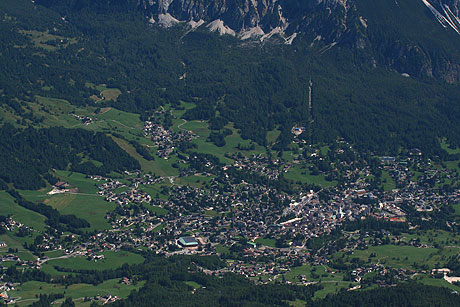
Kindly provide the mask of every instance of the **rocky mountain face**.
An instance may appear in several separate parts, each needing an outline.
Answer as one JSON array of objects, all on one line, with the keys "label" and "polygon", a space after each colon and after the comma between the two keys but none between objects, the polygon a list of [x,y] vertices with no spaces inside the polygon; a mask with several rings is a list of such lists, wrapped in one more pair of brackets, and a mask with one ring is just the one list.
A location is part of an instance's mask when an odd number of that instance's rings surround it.
[{"label": "rocky mountain face", "polygon": [[36,0],[36,2],[49,6],[74,7],[80,8],[88,3],[94,6],[101,3],[103,8],[119,6],[124,8],[127,3],[143,10],[150,23],[168,27],[184,23],[190,31],[202,28],[225,35],[232,35],[244,41],[264,42],[269,41],[291,44],[298,39],[306,41],[307,45],[323,53],[333,48],[349,48],[370,65],[381,66],[406,74],[422,78],[432,77],[452,83],[460,82],[460,17],[460,0],[264,0],[65,0]]},{"label": "rocky mountain face", "polygon": [[237,0],[143,0],[139,3],[152,17],[151,22],[158,22],[164,26],[170,26],[180,21],[190,22],[192,26],[204,24],[212,31],[217,31],[222,34],[228,34],[236,36],[242,39],[257,38],[262,41],[275,35],[284,38],[286,43],[292,43],[293,39],[300,33],[308,34],[314,41],[323,39],[330,43],[340,38],[348,29],[349,17],[348,12],[353,9],[353,0]]}]

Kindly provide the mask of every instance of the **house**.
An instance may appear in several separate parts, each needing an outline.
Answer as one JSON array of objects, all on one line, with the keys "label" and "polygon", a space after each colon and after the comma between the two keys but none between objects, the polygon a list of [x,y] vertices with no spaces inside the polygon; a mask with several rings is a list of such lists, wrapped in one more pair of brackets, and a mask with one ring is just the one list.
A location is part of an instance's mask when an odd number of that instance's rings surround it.
[{"label": "house", "polygon": [[69,184],[65,182],[60,182],[62,181],[58,182],[54,185],[57,189],[64,189],[69,186]]},{"label": "house", "polygon": [[395,162],[396,160],[396,158],[394,157],[388,156],[385,156],[381,157],[381,162],[385,164],[390,164]]}]

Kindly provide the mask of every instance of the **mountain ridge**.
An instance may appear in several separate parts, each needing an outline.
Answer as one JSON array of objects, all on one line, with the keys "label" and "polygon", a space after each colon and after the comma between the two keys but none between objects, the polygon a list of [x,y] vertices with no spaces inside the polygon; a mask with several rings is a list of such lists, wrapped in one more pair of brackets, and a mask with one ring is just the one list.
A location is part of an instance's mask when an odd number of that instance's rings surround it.
[{"label": "mountain ridge", "polygon": [[[336,46],[346,47],[360,54],[371,65],[379,65],[401,73],[419,78],[432,77],[451,83],[460,82],[460,58],[456,52],[460,47],[460,19],[458,19],[458,31],[448,25],[450,17],[455,24],[459,14],[460,0],[448,0],[443,2],[430,0],[420,0],[388,1],[378,0],[370,2],[362,0],[309,0],[305,1],[269,0],[102,0],[95,1],[75,0],[37,0],[38,4],[59,8],[63,13],[87,8],[103,11],[116,8],[124,10],[128,9],[141,11],[150,23],[168,28],[180,23],[186,24],[189,32],[205,26],[208,31],[234,36],[245,42],[250,41],[264,43],[268,41],[276,41],[290,45],[300,38],[322,53]],[[442,18],[447,20],[443,26],[427,5],[427,2],[444,15],[445,10],[452,12]]]}]

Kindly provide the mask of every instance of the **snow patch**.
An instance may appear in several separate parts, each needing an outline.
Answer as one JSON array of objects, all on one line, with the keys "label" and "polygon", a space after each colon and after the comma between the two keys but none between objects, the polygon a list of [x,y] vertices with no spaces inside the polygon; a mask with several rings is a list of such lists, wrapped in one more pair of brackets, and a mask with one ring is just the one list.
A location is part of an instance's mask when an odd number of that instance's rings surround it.
[{"label": "snow patch", "polygon": [[179,23],[179,21],[168,13],[164,14],[159,14],[158,18],[158,22],[162,27],[169,28]]},{"label": "snow patch", "polygon": [[235,31],[225,25],[223,21],[219,19],[213,21],[206,26],[211,32],[215,32],[217,31],[220,35],[224,35],[226,34],[234,36],[236,35]]},{"label": "snow patch", "polygon": [[263,30],[258,26],[241,32],[239,36],[240,39],[242,40],[246,40],[253,37],[262,36],[265,34]]}]

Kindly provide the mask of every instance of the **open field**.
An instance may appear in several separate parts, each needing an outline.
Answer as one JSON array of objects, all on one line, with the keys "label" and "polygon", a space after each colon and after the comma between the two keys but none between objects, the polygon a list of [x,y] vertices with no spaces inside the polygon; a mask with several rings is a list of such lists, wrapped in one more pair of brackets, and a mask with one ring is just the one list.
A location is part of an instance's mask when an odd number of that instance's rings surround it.
[{"label": "open field", "polygon": [[275,247],[275,243],[276,243],[274,239],[263,238],[259,238],[255,240],[255,243],[270,247]]},{"label": "open field", "polygon": [[396,188],[396,184],[394,180],[391,177],[387,171],[384,171],[383,170],[381,180],[382,178],[383,186],[385,191],[390,191]]},{"label": "open field", "polygon": [[[133,289],[138,289],[143,286],[144,282],[140,282],[136,285],[127,285],[119,283],[119,279],[111,279],[100,284],[96,287],[89,284],[76,284],[66,287],[62,285],[48,284],[48,283],[32,281],[21,284],[15,291],[8,292],[11,297],[18,297],[22,298],[18,302],[18,306],[23,306],[30,305],[32,302],[38,300],[35,295],[44,294],[53,294],[63,293],[66,297],[70,297],[75,300],[76,306],[85,306],[82,304],[85,297],[102,296],[108,294],[115,295],[122,298],[127,297]],[[65,299],[56,300],[56,303],[61,303]]]},{"label": "open field", "polygon": [[101,95],[103,96],[106,101],[113,100],[111,101],[116,101],[119,95],[121,95],[121,91],[118,89],[108,89],[101,91]]},{"label": "open field", "polygon": [[19,222],[35,229],[41,231],[45,230],[45,226],[44,221],[45,221],[45,217],[37,213],[22,207],[15,203],[13,197],[4,191],[0,191],[0,215],[12,215],[13,219]]},{"label": "open field", "polygon": [[277,129],[275,129],[272,131],[267,132],[267,143],[270,144],[274,144],[281,133],[281,131]]},{"label": "open field", "polygon": [[383,246],[371,246],[365,250],[356,250],[352,256],[349,257],[354,258],[356,257],[364,261],[368,260],[371,254],[375,253],[375,257],[370,258],[373,263],[378,263],[395,268],[416,269],[413,264],[415,263],[419,265],[427,265],[431,268],[434,268],[434,264],[437,262],[434,255],[438,250],[434,248],[420,248],[409,246],[381,245]]},{"label": "open field", "polygon": [[143,122],[140,121],[138,114],[129,113],[112,108],[108,108],[106,112],[101,112],[96,115],[98,119],[112,122],[120,125],[128,129],[138,129],[140,130],[143,126]]},{"label": "open field", "polygon": [[449,283],[443,279],[438,279],[425,275],[420,275],[415,278],[417,281],[423,284],[432,286],[441,287],[445,287],[455,291],[460,291],[460,287]]},{"label": "open field", "polygon": [[[23,244],[26,242],[29,244],[33,242],[33,238],[29,237],[19,237],[15,236],[12,232],[7,232],[6,234],[0,235],[0,241],[4,242],[8,245],[4,248],[0,248],[0,255],[11,254],[8,251],[9,248],[17,249],[19,252],[13,254],[17,255],[22,260],[33,260],[37,258],[29,251],[24,248]],[[1,264],[5,266],[5,263]]]},{"label": "open field", "polygon": [[99,270],[114,269],[121,267],[124,263],[133,264],[138,264],[143,262],[144,258],[140,255],[125,251],[120,251],[116,252],[112,251],[107,251],[102,253],[105,257],[104,259],[96,261],[92,260],[89,260],[85,257],[74,257],[62,259],[52,260],[48,261],[43,267],[48,266],[57,266],[69,269]]},{"label": "open field", "polygon": [[[139,143],[152,145],[151,141],[143,136],[142,130],[143,122],[139,120],[139,115],[118,110],[112,107],[103,108],[96,114],[98,109],[95,107],[80,108],[72,105],[66,100],[36,96],[36,101],[28,104],[35,114],[43,118],[43,123],[39,125],[45,127],[61,126],[67,128],[82,128],[87,130],[104,132],[109,133],[117,133],[130,140],[137,140]],[[85,125],[73,116],[73,114],[91,117],[94,121],[90,125]],[[112,90],[107,90],[110,94]]]},{"label": "open field", "polygon": [[175,181],[175,184],[180,185],[189,185],[191,186],[200,188],[211,180],[212,177],[202,176],[188,176],[186,177],[177,177]]},{"label": "open field", "polygon": [[229,252],[229,248],[219,244],[218,246],[217,244],[215,248],[216,252],[216,253],[223,254],[228,254]]},{"label": "open field", "polygon": [[143,186],[140,190],[141,190],[147,193],[153,198],[157,198],[161,199],[162,200],[166,200],[168,199],[168,195],[166,194],[162,194],[162,186],[164,186],[169,187],[170,185],[165,182],[163,183],[165,184],[147,185]]},{"label": "open field", "polygon": [[[212,154],[219,157],[222,162],[227,164],[232,162],[232,160],[226,157],[225,154],[233,154],[240,152],[245,155],[265,153],[265,149],[262,146],[255,144],[255,149],[250,151],[240,151],[237,147],[239,143],[242,146],[248,146],[252,141],[242,139],[237,130],[233,126],[233,124],[229,124],[225,127],[233,131],[232,135],[226,136],[225,139],[226,144],[222,147],[219,147],[210,142],[206,141],[211,131],[207,126],[207,122],[203,121],[190,121],[182,125],[180,128],[192,131],[200,137],[193,141],[197,146],[197,152]],[[182,119],[181,125],[184,122]]]},{"label": "open field", "polygon": [[[105,201],[103,197],[97,195],[98,188],[94,184],[98,182],[85,177],[85,175],[68,171],[56,171],[56,175],[63,181],[68,182],[73,187],[78,187],[80,192],[73,194],[70,193],[49,195],[46,193],[52,189],[50,188],[37,191],[20,190],[21,195],[26,199],[33,202],[41,202],[50,206],[56,209],[62,214],[73,214],[88,221],[91,227],[85,230],[97,230],[111,229],[111,226],[105,218],[106,213],[115,210],[115,204]],[[31,225],[40,221],[40,218],[31,221]],[[39,215],[31,211],[34,215]],[[41,220],[44,221],[44,216]]]},{"label": "open field", "polygon": [[105,201],[103,197],[96,195],[92,196],[88,195],[68,194],[56,194],[44,201],[46,203],[56,209],[62,214],[73,214],[88,221],[91,226],[88,230],[99,230],[110,229],[112,228],[105,218],[105,214],[114,210],[116,206],[114,203]]},{"label": "open field", "polygon": [[193,281],[185,281],[184,283],[194,288],[195,289],[201,288],[203,286],[198,283]]},{"label": "open field", "polygon": [[440,144],[442,149],[444,149],[447,153],[452,154],[459,154],[460,152],[460,148],[452,149],[450,148],[448,143],[447,143],[445,138],[441,140]]},{"label": "open field", "polygon": [[156,157],[156,159],[151,161],[146,160],[139,154],[137,152],[134,147],[125,140],[113,136],[114,141],[124,150],[130,155],[134,158],[140,162],[141,168],[144,172],[151,172],[159,176],[176,176],[180,173],[178,170],[172,167],[172,164],[178,161],[177,157],[174,156],[167,160]]},{"label": "open field", "polygon": [[75,38],[67,38],[49,33],[48,31],[44,32],[33,30],[27,31],[29,30],[21,30],[20,32],[30,39],[35,46],[36,47],[42,48],[48,51],[53,51],[57,49],[57,46],[67,47],[70,44],[78,42]]},{"label": "open field", "polygon": [[[315,282],[322,285],[324,287],[321,291],[316,292],[314,297],[315,299],[324,298],[327,294],[331,294],[336,292],[343,288],[349,288],[350,283],[355,286],[356,284],[349,281],[343,281],[343,273],[334,273],[328,271],[329,268],[325,266],[318,266],[302,265],[304,266],[294,267],[288,272],[283,275],[285,279],[294,283],[299,281],[297,277],[301,275],[305,276],[309,282]],[[315,275],[315,279],[312,275]]]},{"label": "open field", "polygon": [[79,193],[91,194],[95,194],[99,191],[96,185],[99,182],[89,178],[86,178],[86,175],[80,173],[68,171],[57,170],[56,173],[57,177],[62,181],[68,182],[72,187],[76,187],[79,189]]},{"label": "open field", "polygon": [[299,166],[296,165],[292,167],[285,174],[285,178],[288,179],[296,181],[300,181],[301,183],[308,184],[314,184],[319,185],[323,187],[330,187],[335,185],[338,183],[335,181],[328,181],[326,180],[324,175],[320,174],[321,175],[311,175],[310,170],[306,168],[304,169],[303,169]]}]

